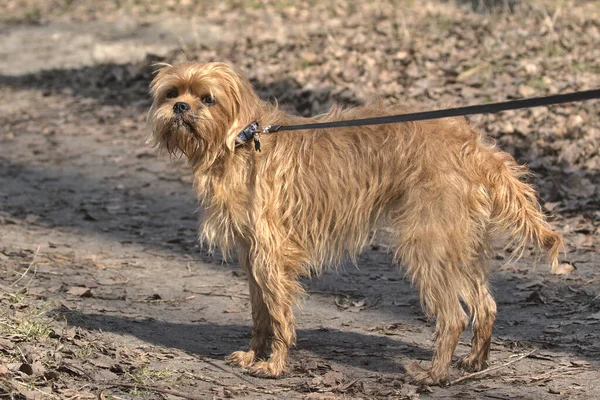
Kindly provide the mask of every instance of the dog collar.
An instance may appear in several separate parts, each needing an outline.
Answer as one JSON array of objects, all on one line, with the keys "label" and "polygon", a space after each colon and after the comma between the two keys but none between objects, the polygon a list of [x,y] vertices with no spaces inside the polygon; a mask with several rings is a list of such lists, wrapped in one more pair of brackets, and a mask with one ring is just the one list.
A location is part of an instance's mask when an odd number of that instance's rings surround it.
[{"label": "dog collar", "polygon": [[253,140],[255,146],[255,150],[261,152],[260,140],[260,136],[259,125],[257,121],[254,121],[243,129],[237,136],[235,142],[235,148],[239,147],[247,143],[248,141]]}]

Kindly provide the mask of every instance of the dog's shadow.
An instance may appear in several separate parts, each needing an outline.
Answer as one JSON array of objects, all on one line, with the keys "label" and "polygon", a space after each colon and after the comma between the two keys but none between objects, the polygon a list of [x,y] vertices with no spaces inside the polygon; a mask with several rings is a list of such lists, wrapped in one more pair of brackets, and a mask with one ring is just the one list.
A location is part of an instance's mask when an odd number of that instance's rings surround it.
[{"label": "dog's shadow", "polygon": [[[235,351],[247,349],[251,331],[250,327],[245,325],[201,323],[179,323],[149,319],[139,319],[121,316],[87,313],[79,311],[62,309],[54,311],[63,314],[71,325],[94,331],[102,331],[133,336],[145,342],[169,348],[182,350],[194,356],[219,362],[224,360],[225,356]],[[318,329],[298,329],[298,341],[290,356],[291,374],[296,370],[304,373],[307,361],[315,360],[318,365],[326,368],[330,363],[339,363],[375,372],[400,374],[405,373],[403,365],[407,360],[430,360],[432,355],[431,351],[402,341],[396,337],[369,335],[353,332],[322,328]]]}]

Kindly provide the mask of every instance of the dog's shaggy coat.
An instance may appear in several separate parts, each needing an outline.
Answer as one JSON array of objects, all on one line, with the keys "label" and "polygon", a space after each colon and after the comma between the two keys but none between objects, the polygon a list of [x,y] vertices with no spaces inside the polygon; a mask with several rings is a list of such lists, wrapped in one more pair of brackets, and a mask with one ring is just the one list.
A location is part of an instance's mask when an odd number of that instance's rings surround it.
[{"label": "dog's shaggy coat", "polygon": [[[518,256],[530,244],[543,251],[555,267],[562,240],[546,223],[532,187],[520,180],[527,172],[508,154],[485,142],[481,134],[469,126],[464,118],[441,119],[433,121],[261,135],[262,152],[256,152],[251,144],[235,147],[236,135],[255,119],[261,126],[365,118],[407,112],[406,108],[371,105],[343,110],[336,107],[326,114],[309,120],[289,115],[258,98],[248,80],[223,63],[196,64],[191,62],[173,66],[162,65],[150,87],[154,101],[149,116],[154,143],[172,153],[184,153],[193,169],[196,187],[203,208],[201,230],[203,238],[226,253],[235,249],[249,281],[253,321],[252,337],[249,350],[235,352],[227,358],[233,364],[248,368],[254,375],[276,377],[285,370],[288,350],[296,339],[292,307],[303,292],[297,278],[320,272],[323,266],[336,264],[346,255],[353,257],[365,247],[373,231],[382,224],[392,227],[395,257],[418,288],[425,311],[436,319],[436,344],[431,368],[423,369],[413,364],[408,370],[418,383],[436,384],[447,380],[451,359],[460,336],[472,318],[474,334],[471,353],[461,359],[460,366],[471,371],[486,367],[497,306],[489,292],[486,275],[492,237],[505,232]],[[462,309],[461,300],[467,306],[469,315]]]}]

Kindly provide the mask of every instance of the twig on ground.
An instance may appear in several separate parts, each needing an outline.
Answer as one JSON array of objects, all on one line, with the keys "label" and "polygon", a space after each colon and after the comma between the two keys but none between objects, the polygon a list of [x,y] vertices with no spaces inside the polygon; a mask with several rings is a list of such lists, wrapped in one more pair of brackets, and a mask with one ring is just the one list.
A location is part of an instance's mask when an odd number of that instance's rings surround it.
[{"label": "twig on ground", "polygon": [[23,361],[23,363],[28,363],[27,358],[24,354],[20,347],[17,345],[15,345],[15,346],[19,352],[19,354],[21,357]]},{"label": "twig on ground", "polygon": [[214,368],[223,372],[232,374],[233,375],[239,379],[249,384],[253,384],[247,378],[233,370],[228,370],[209,360],[204,360],[204,362],[210,365]]},{"label": "twig on ground", "polygon": [[199,292],[193,291],[188,289],[187,292],[193,293],[198,295],[209,296],[215,296],[224,297],[237,298],[247,300],[249,300],[249,295],[241,295],[228,293],[224,293],[204,292]]},{"label": "twig on ground", "polygon": [[574,367],[572,366],[562,366],[556,368],[553,370],[537,376],[531,376],[527,378],[534,382],[547,380],[548,379],[552,379],[562,375],[567,375],[575,373],[579,373],[583,372],[589,368]]},{"label": "twig on ground", "polygon": [[451,382],[451,385],[476,377],[480,376],[499,369],[504,368],[517,362],[527,357],[537,351],[537,349],[534,349],[522,355],[503,364],[480,371],[468,374],[458,378]]},{"label": "twig on ground", "polygon": [[201,284],[199,285],[194,285],[194,288],[225,288],[230,286],[232,285],[213,284],[207,285],[209,284],[203,285],[205,284]]},{"label": "twig on ground", "polygon": [[[291,389],[284,388],[271,390],[253,386],[252,382],[239,375],[234,373],[237,378],[243,380],[251,386],[242,385],[244,389],[248,391],[266,394],[274,394],[287,391]],[[218,380],[204,375],[192,373],[186,371],[183,375],[199,380],[224,387],[230,387],[230,384],[222,383]]]},{"label": "twig on ground", "polygon": [[490,398],[501,400],[510,400],[511,398],[512,397],[498,396],[500,395],[488,394],[484,394],[485,397]]},{"label": "twig on ground", "polygon": [[112,382],[105,385],[108,387],[120,387],[136,389],[143,389],[160,393],[167,394],[190,400],[203,400],[207,397],[202,395],[202,397],[179,391],[162,387],[151,385],[146,385],[123,383]]},{"label": "twig on ground", "polygon": [[183,374],[197,380],[199,380],[210,383],[222,386],[226,386],[226,385],[219,382],[218,380],[204,375],[191,373],[192,372],[185,371]]},{"label": "twig on ground", "polygon": [[353,380],[352,380],[349,382],[343,384],[339,384],[336,388],[335,386],[335,390],[342,392],[346,391],[347,390],[351,387],[355,385],[361,378],[357,378]]},{"label": "twig on ground", "polygon": [[142,300],[135,300],[136,302],[143,303],[180,303],[194,299],[197,296],[194,295],[183,298],[175,299],[164,299],[150,300],[146,299]]},{"label": "twig on ground", "polygon": [[[36,251],[33,256],[32,260],[27,268],[19,278],[11,284],[11,286],[15,286],[19,281],[25,277],[33,265],[34,265],[36,257],[37,256],[40,249],[40,246],[38,246]],[[32,281],[28,282],[31,283],[31,282]]]},{"label": "twig on ground", "polygon": [[48,397],[61,400],[59,399],[61,398],[51,393],[45,392],[34,386],[33,388],[30,382],[21,382],[17,380],[13,380],[13,382],[14,382],[28,390],[32,392],[36,392],[41,393],[41,397],[35,396],[31,398],[48,398]]}]

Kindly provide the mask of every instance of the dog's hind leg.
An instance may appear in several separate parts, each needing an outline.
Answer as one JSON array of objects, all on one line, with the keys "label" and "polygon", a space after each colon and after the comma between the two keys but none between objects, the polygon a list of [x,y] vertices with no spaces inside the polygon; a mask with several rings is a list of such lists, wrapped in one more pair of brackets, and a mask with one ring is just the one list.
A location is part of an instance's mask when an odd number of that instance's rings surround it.
[{"label": "dog's hind leg", "polygon": [[451,360],[461,334],[468,324],[468,318],[460,302],[460,296],[470,273],[464,267],[472,262],[474,254],[473,248],[476,244],[468,215],[468,210],[463,207],[460,199],[455,201],[446,193],[414,192],[416,198],[405,206],[405,210],[392,221],[398,232],[398,245],[397,256],[407,268],[407,274],[418,287],[421,301],[427,314],[436,318],[434,355],[430,369],[423,369],[415,363],[406,366],[407,371],[418,384],[440,384],[448,381]]},{"label": "dog's hind leg", "polygon": [[[421,294],[424,298],[427,313],[434,316],[436,320],[435,336],[435,348],[430,369],[424,369],[415,363],[409,364],[405,368],[415,382],[421,384],[434,385],[447,382],[451,360],[461,334],[468,324],[468,318],[460,303],[457,292],[443,284],[437,279],[427,274],[419,274],[416,278]],[[440,265],[435,268],[437,272],[444,271],[444,266]]]},{"label": "dog's hind leg", "polygon": [[473,336],[470,354],[461,358],[458,363],[459,367],[470,372],[474,372],[486,368],[489,356],[492,332],[492,328],[496,317],[496,304],[489,291],[485,278],[483,274],[480,278],[474,281],[472,286],[467,294],[463,298],[468,307],[473,318]]},{"label": "dog's hind leg", "polygon": [[226,361],[233,365],[243,367],[249,367],[253,365],[256,360],[266,357],[266,352],[272,334],[271,329],[271,323],[269,313],[264,301],[262,292],[253,275],[249,257],[250,257],[247,247],[241,246],[238,249],[238,255],[239,261],[248,278],[253,320],[252,335],[248,351],[237,351],[228,356]]}]

